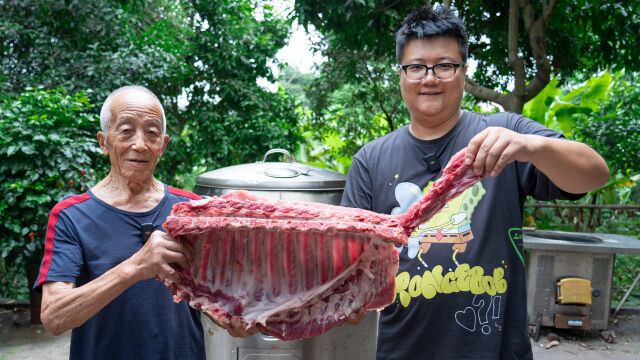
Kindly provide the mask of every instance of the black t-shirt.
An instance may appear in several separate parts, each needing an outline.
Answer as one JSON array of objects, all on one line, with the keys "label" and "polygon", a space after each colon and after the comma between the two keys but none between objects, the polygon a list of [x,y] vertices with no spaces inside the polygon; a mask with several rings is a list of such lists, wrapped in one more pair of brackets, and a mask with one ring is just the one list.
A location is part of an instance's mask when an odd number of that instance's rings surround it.
[{"label": "black t-shirt", "polygon": [[[377,350],[378,359],[532,359],[531,349],[526,327],[526,290],[521,228],[523,205],[528,194],[539,200],[562,199],[576,199],[582,196],[561,191],[548,178],[529,163],[515,162],[506,167],[497,178],[486,178],[451,201],[429,221],[419,226],[410,236],[408,246],[401,248],[399,269],[396,278],[396,299],[381,312]],[[520,133],[559,138],[563,136],[519,114],[507,113],[484,115],[465,111],[453,129],[439,139],[421,140],[414,137],[406,126],[366,145],[354,156],[341,205],[390,214],[400,214],[428,192],[430,184],[440,176],[441,171],[430,172],[424,157],[433,153],[443,169],[457,151],[467,146],[471,138],[489,126],[501,126]]]}]

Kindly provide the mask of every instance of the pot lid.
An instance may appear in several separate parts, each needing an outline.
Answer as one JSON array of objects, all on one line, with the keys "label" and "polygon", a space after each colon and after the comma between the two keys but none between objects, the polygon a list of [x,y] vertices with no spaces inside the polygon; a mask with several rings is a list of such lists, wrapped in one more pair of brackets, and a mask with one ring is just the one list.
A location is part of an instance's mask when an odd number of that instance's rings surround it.
[{"label": "pot lid", "polygon": [[[208,187],[253,190],[343,190],[347,178],[342,174],[334,171],[296,162],[293,156],[287,151],[283,149],[273,149],[264,154],[263,161],[226,167],[203,173],[196,179],[196,185]],[[277,153],[284,154],[286,162],[266,162],[269,156]]]}]

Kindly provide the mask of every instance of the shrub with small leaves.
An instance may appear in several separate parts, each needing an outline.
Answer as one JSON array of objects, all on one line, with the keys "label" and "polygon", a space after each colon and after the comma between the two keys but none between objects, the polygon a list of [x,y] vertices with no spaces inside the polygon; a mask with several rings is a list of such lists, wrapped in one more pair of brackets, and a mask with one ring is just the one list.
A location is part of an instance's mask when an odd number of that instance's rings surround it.
[{"label": "shrub with small leaves", "polygon": [[[100,150],[94,137],[99,127],[99,122],[92,105],[83,93],[69,94],[63,89],[48,90],[28,89],[19,95],[0,97],[0,252],[5,273],[16,273],[8,269],[25,269],[30,279],[37,273],[42,255],[48,216],[53,206],[67,195],[86,191],[96,179],[94,167],[100,156]],[[0,275],[0,297],[24,297],[24,292],[11,285],[15,280]]]}]

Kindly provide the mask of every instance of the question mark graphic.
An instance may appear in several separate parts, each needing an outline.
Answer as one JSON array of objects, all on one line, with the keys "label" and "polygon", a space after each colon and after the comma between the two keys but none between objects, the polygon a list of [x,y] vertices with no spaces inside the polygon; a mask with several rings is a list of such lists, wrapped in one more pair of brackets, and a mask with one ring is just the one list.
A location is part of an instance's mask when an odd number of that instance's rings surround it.
[{"label": "question mark graphic", "polygon": [[[492,299],[492,306],[493,310],[492,315],[492,319],[499,319],[500,317],[501,301],[501,296],[493,296]],[[498,331],[502,331],[502,327],[497,320],[494,324]]]},{"label": "question mark graphic", "polygon": [[492,317],[493,319],[497,319],[500,317],[501,297],[502,296],[493,296],[492,299],[492,306],[493,310]]},{"label": "question mark graphic", "polygon": [[[485,299],[480,299],[480,295],[475,295],[472,304],[479,307],[478,310],[478,320],[481,325],[481,329],[482,333],[486,335],[491,332],[491,328],[488,324],[488,315],[493,305],[490,296],[489,299],[491,301],[485,302]],[[483,312],[482,310],[486,303],[487,305],[486,311]]]}]

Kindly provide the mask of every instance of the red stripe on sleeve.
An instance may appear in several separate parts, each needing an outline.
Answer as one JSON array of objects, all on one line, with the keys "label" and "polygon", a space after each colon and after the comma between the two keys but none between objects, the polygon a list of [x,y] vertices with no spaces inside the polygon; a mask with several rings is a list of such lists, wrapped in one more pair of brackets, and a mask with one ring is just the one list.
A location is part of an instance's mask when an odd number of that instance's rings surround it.
[{"label": "red stripe on sleeve", "polygon": [[186,197],[193,200],[201,200],[201,197],[191,192],[170,186],[168,188],[170,193],[179,196]]},{"label": "red stripe on sleeve", "polygon": [[90,199],[90,195],[87,193],[70,197],[58,203],[52,210],[49,216],[46,233],[45,247],[43,259],[40,270],[40,276],[37,282],[37,287],[45,281],[49,271],[54,247],[55,228],[61,211],[69,207],[83,202]]}]

